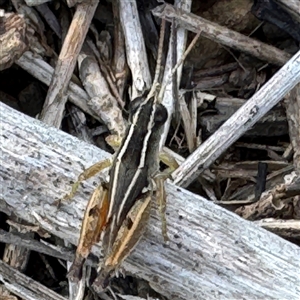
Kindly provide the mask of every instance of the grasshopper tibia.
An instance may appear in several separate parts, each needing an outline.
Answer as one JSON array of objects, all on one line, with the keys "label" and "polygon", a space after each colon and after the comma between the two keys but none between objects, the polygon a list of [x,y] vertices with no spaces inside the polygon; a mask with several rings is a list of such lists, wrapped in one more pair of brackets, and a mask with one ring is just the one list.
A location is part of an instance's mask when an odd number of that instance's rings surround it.
[{"label": "grasshopper tibia", "polygon": [[73,282],[78,282],[82,277],[82,269],[86,258],[81,256],[81,255],[76,253],[74,260],[67,275],[68,278]]},{"label": "grasshopper tibia", "polygon": [[81,275],[82,267],[91,250],[92,246],[99,241],[101,232],[106,225],[109,205],[108,200],[108,193],[107,189],[100,185],[95,189],[89,201],[83,218],[79,241],[74,260],[69,272],[68,277],[75,281],[80,279]]},{"label": "grasshopper tibia", "polygon": [[[150,215],[151,204],[151,192],[147,192],[138,199],[130,210],[122,224],[121,228],[119,230],[116,238],[113,244],[111,249],[107,253],[107,255],[104,259],[103,264],[99,266],[99,272],[97,277],[93,284],[93,287],[95,291],[99,292],[107,287],[108,284],[113,273],[133,250],[145,231],[146,225]],[[105,234],[109,234],[109,229],[105,231]]]},{"label": "grasshopper tibia", "polygon": [[165,242],[169,240],[167,233],[166,209],[166,196],[164,184],[166,179],[168,179],[173,171],[178,168],[178,164],[176,160],[170,155],[162,151],[159,155],[160,161],[161,161],[168,166],[168,168],[162,172],[158,172],[157,174],[152,177],[152,179],[154,182],[156,189],[156,195],[155,195],[161,221],[162,225],[162,234]]},{"label": "grasshopper tibia", "polygon": [[157,203],[162,226],[162,233],[165,243],[169,240],[167,233],[167,229],[166,210],[166,196],[164,184],[165,180],[170,176],[168,174],[160,173],[154,177],[154,179],[156,186],[156,201]]}]

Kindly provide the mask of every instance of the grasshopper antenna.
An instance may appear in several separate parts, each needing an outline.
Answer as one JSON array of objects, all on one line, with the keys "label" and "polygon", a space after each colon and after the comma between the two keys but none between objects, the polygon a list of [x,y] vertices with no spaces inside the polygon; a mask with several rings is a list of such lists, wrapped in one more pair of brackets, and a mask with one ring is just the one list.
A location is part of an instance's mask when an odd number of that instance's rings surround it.
[{"label": "grasshopper antenna", "polygon": [[157,89],[159,79],[161,68],[162,55],[163,49],[163,45],[165,33],[166,21],[167,20],[163,19],[162,20],[160,31],[160,35],[158,48],[158,52],[156,64],[155,73],[153,83],[150,91],[148,95],[147,99],[149,99],[154,96],[155,93]]},{"label": "grasshopper antenna", "polygon": [[172,79],[173,76],[177,70],[179,66],[183,63],[185,59],[192,49],[196,43],[201,33],[201,31],[197,33],[188,47],[180,59],[168,75],[167,80],[166,80],[164,85],[161,88],[158,97],[158,102],[161,103],[162,101],[163,96],[166,89],[166,87]]}]

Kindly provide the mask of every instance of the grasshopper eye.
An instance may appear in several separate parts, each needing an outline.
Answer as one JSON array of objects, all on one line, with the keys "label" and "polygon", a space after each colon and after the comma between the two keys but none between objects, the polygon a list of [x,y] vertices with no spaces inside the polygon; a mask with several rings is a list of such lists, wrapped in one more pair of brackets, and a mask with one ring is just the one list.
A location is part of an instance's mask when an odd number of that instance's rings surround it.
[{"label": "grasshopper eye", "polygon": [[160,104],[158,104],[157,107],[154,118],[155,126],[162,126],[166,121],[168,117],[168,113],[166,107],[164,105]]},{"label": "grasshopper eye", "polygon": [[129,119],[132,124],[132,120],[134,115],[141,105],[141,103],[146,99],[142,96],[140,97],[138,97],[134,99],[134,100],[130,102],[129,107]]}]

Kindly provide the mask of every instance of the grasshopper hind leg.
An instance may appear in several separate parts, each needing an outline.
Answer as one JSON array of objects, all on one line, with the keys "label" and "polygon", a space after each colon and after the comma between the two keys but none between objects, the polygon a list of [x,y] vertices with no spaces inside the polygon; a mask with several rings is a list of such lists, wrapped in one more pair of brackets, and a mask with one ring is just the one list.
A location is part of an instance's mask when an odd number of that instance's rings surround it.
[{"label": "grasshopper hind leg", "polygon": [[92,286],[96,292],[101,292],[107,287],[111,279],[120,268],[123,261],[127,258],[138,243],[142,236],[146,228],[147,223],[150,216],[152,193],[148,192],[141,195],[134,204],[128,213],[119,230],[112,246],[107,252],[102,263],[99,266],[98,275]]},{"label": "grasshopper hind leg", "polygon": [[106,188],[105,189],[102,184],[96,188],[91,197],[87,205],[82,223],[80,234],[79,242],[76,251],[74,260],[69,272],[68,276],[72,281],[76,281],[80,280],[82,272],[82,268],[85,260],[90,253],[92,246],[100,240],[100,236],[107,222],[107,216],[109,207],[108,192]]}]

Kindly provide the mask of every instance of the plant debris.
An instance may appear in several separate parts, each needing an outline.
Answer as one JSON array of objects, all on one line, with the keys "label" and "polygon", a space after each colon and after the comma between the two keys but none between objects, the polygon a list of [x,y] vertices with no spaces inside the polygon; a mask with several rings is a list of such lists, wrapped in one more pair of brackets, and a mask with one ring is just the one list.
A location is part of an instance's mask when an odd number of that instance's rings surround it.
[{"label": "plant debris", "polygon": [[[165,38],[165,45],[176,39],[178,60],[194,35],[186,31],[202,34],[177,75],[180,82],[174,84],[177,98],[167,89],[164,101],[170,115],[168,131],[164,132],[165,149],[181,166],[173,178],[176,183],[214,202],[300,246],[300,79],[292,83],[294,87],[278,86],[284,97],[270,103],[262,95],[252,110],[247,110],[249,103],[299,49],[300,37],[300,8],[291,1],[228,0],[190,1],[184,12],[182,5],[162,4],[155,0],[136,0],[132,6],[126,1],[50,1],[9,0],[0,2],[0,100],[15,109],[71,134],[110,153],[114,153],[116,141],[124,137],[129,119],[128,109],[132,100],[146,92],[151,85],[158,49],[159,28],[162,17],[169,21],[175,20],[178,32],[174,40],[170,35],[170,29]],[[0,206],[0,242],[1,264],[6,277],[0,273],[0,299],[29,299],[30,294],[35,299],[66,299],[77,287],[68,287],[66,260],[73,260],[73,248],[57,237],[51,236],[44,230],[21,219],[7,214]],[[81,292],[85,299],[167,299],[158,293],[145,281],[128,275],[114,279],[108,291],[97,295],[89,288]],[[194,159],[195,173],[190,177],[184,163],[191,154],[195,155],[200,148],[205,165]],[[87,278],[95,278],[96,257],[91,256],[87,261]],[[4,283],[18,284],[31,279],[28,289],[22,289],[17,285],[8,292]],[[201,148],[210,138],[219,142],[217,151]],[[167,71],[170,67],[169,54],[165,51],[162,59]],[[218,129],[227,125],[227,134],[220,136]],[[237,111],[241,119],[233,120]],[[35,266],[37,273],[29,271]],[[254,119],[257,113],[262,117]],[[180,173],[187,175],[180,179]]]}]

